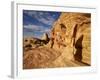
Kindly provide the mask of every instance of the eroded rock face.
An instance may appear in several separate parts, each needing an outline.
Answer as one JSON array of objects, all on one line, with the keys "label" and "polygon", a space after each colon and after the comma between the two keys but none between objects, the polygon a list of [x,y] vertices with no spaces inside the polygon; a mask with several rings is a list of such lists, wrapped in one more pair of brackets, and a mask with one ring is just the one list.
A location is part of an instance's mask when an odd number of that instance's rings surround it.
[{"label": "eroded rock face", "polygon": [[62,52],[63,54],[61,55],[63,55],[68,59],[72,59],[86,63],[90,64],[91,62],[91,48],[90,50],[91,46],[91,14],[87,13],[62,13],[59,19],[54,23],[51,33],[51,38],[49,42],[49,46],[52,48],[56,49]]},{"label": "eroded rock face", "polygon": [[41,47],[45,45],[49,42],[49,39],[47,34],[44,34],[43,38],[41,39],[36,38],[32,37],[27,37],[23,39],[23,49],[27,51],[27,50],[31,50],[33,48],[37,48]]},{"label": "eroded rock face", "polygon": [[49,40],[48,34],[46,33],[44,33],[41,39],[47,41]]},{"label": "eroded rock face", "polygon": [[34,48],[28,51],[25,51],[23,57],[23,69],[27,69],[40,68],[52,67],[56,67],[57,66],[50,64],[53,62],[61,55],[61,53],[53,49],[44,47],[42,48]]}]

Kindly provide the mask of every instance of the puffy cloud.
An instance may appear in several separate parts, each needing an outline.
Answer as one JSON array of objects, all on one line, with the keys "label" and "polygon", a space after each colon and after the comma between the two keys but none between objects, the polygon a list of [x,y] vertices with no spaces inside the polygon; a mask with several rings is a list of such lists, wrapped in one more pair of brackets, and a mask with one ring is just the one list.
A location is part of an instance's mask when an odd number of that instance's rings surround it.
[{"label": "puffy cloud", "polygon": [[41,29],[41,27],[36,25],[32,25],[28,24],[30,25],[24,25],[24,28],[33,30],[38,31],[42,30]]},{"label": "puffy cloud", "polygon": [[25,24],[24,29],[26,29],[26,31],[35,32],[36,31],[44,33],[49,33],[50,32],[50,28],[44,28],[43,26],[31,25],[26,25]]},{"label": "puffy cloud", "polygon": [[58,12],[50,12],[38,11],[24,10],[24,13],[28,14],[30,16],[34,18],[32,19],[35,19],[41,22],[42,23],[49,25],[52,25],[53,23],[56,19],[57,16],[58,18],[57,13]]},{"label": "puffy cloud", "polygon": [[29,35],[33,36],[31,35],[39,37],[44,33],[48,33],[49,35],[52,25],[57,18],[59,17],[59,13],[55,12],[51,12],[41,11],[25,10],[24,9],[23,14],[24,12],[23,17],[24,15],[23,20],[24,31],[24,35],[26,35],[31,36]]}]

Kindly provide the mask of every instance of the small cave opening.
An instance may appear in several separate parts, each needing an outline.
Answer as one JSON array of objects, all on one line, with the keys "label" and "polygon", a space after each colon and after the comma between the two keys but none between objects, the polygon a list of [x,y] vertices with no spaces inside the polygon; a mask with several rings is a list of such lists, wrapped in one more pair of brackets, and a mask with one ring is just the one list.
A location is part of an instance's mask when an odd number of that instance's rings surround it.
[{"label": "small cave opening", "polygon": [[67,29],[65,25],[61,23],[60,25],[61,27],[61,29],[65,34]]}]

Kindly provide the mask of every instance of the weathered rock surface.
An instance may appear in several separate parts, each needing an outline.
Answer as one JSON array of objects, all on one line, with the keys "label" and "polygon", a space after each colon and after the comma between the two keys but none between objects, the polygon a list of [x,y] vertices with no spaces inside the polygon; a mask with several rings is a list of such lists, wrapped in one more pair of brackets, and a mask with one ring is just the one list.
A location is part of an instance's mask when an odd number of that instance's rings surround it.
[{"label": "weathered rock surface", "polygon": [[41,39],[47,41],[49,41],[49,38],[47,33],[44,33]]},{"label": "weathered rock surface", "polygon": [[87,13],[62,13],[59,19],[54,23],[51,35],[51,39],[49,43],[49,45],[50,47],[58,50],[63,53],[63,54],[66,59],[75,60],[80,61],[78,62],[83,62],[89,64],[91,64],[91,14]]},{"label": "weathered rock surface", "polygon": [[86,64],[80,63],[76,61],[72,61],[67,59],[63,56],[63,54],[58,51],[55,50],[55,49],[44,47],[40,48],[34,48],[30,50],[24,52],[23,59],[23,69],[27,69],[42,68],[50,68],[65,67],[71,67],[86,66],[86,65],[89,66]]},{"label": "weathered rock surface", "polygon": [[44,34],[42,38],[43,39],[40,39],[32,37],[27,37],[23,39],[23,46],[24,50],[29,50],[33,48],[37,48],[45,45],[49,42],[49,38],[47,34]]},{"label": "weathered rock surface", "polygon": [[61,54],[61,53],[53,49],[48,48],[44,47],[42,48],[34,48],[30,50],[24,52],[23,59],[23,68],[26,69],[39,68],[43,68],[50,67],[50,66],[51,65],[52,65],[51,67],[52,67],[54,66],[51,64],[51,63],[55,61]]}]

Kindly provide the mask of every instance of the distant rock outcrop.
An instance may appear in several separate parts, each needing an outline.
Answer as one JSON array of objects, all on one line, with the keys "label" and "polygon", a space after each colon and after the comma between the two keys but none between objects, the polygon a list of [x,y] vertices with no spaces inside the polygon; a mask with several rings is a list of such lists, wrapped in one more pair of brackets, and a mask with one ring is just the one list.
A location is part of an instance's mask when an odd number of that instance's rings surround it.
[{"label": "distant rock outcrop", "polygon": [[23,43],[24,50],[31,50],[33,48],[38,48],[44,46],[48,43],[50,39],[49,40],[48,34],[44,33],[42,38],[40,39],[32,37],[28,37],[24,38]]},{"label": "distant rock outcrop", "polygon": [[44,33],[41,39],[44,40],[48,40],[49,38],[47,33]]},{"label": "distant rock outcrop", "polygon": [[91,14],[87,13],[73,13],[67,12],[69,13],[62,13],[58,20],[54,23],[51,34],[49,44],[50,47],[58,50],[61,51],[66,58],[71,59],[77,60],[81,62],[88,63],[86,64],[91,64]]},{"label": "distant rock outcrop", "polygon": [[41,39],[46,45],[48,43],[50,39],[47,33],[44,33],[42,37],[41,38]]}]

